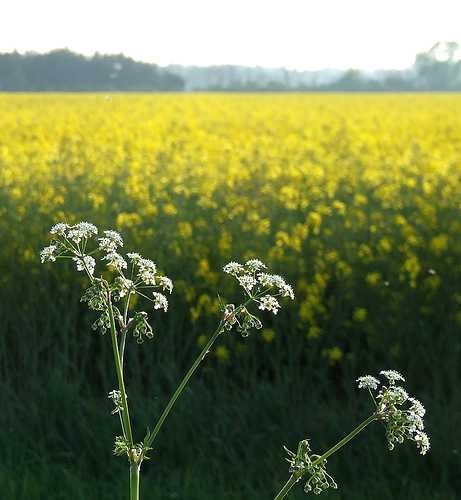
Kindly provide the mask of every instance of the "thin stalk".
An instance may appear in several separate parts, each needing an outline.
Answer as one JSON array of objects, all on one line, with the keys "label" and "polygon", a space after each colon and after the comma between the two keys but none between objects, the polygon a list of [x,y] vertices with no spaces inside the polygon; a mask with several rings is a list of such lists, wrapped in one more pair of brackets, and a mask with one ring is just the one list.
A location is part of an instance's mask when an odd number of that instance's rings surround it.
[{"label": "thin stalk", "polygon": [[298,474],[292,474],[288,480],[280,491],[274,499],[275,500],[280,500],[284,498],[295,484],[297,483],[301,476]]},{"label": "thin stalk", "polygon": [[[372,422],[377,419],[376,414],[373,414],[361,423],[352,431],[322,455],[311,463],[312,467],[313,467],[321,463],[344,446],[355,437],[367,426]],[[297,473],[292,475],[273,500],[280,500],[286,497],[286,496],[299,479],[302,477],[303,473]]]},{"label": "thin stalk", "polygon": [[367,426],[372,422],[377,419],[376,415],[372,414],[352,431],[326,452],[321,456],[312,462],[312,466],[317,465],[326,459],[348,443],[350,441],[358,434]]},{"label": "thin stalk", "polygon": [[220,334],[223,326],[223,321],[221,321],[218,327],[213,334],[180,383],[172,396],[158,420],[152,432],[148,436],[145,442],[146,446],[151,446],[169,414],[176,401],[179,397],[194,373]]},{"label": "thin stalk", "polygon": [[123,371],[124,358],[125,346],[127,332],[128,312],[131,294],[129,291],[125,304],[123,319],[123,329],[121,333],[120,348],[120,356],[122,371]]},{"label": "thin stalk", "polygon": [[121,414],[123,421],[123,426],[124,436],[128,441],[129,445],[133,445],[133,439],[128,406],[124,380],[116,334],[116,328],[110,292],[107,293],[108,310],[110,322],[110,329],[114,360],[118,382],[119,390],[121,394],[122,404]]},{"label": "thin stalk", "polygon": [[140,464],[132,463],[130,466],[130,500],[139,500],[139,494],[140,472]]},{"label": "thin stalk", "polygon": [[[224,326],[225,321],[223,318],[220,322],[218,327],[213,334],[196,359],[193,364],[184,377],[170,399],[157,422],[152,432],[149,433],[145,440],[146,446],[151,446],[163,425],[176,401],[183,391],[192,376],[220,334]],[[233,313],[235,315],[255,299],[264,294],[268,290],[265,290],[257,295],[248,299],[245,303],[240,305]]]}]

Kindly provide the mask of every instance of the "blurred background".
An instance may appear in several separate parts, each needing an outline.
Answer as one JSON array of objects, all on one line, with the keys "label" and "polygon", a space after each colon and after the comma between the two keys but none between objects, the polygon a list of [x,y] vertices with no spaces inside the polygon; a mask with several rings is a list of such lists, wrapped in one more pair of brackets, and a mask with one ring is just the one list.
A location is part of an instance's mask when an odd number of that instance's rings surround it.
[{"label": "blurred background", "polygon": [[[150,257],[176,283],[168,312],[151,314],[155,338],[139,347],[131,338],[127,349],[126,380],[139,440],[158,415],[219,320],[218,295],[237,304],[241,293],[221,270],[228,261],[260,258],[295,287],[296,299],[275,316],[263,315],[264,329],[244,339],[234,332],[221,338],[172,412],[142,473],[141,494],[143,499],[231,500],[272,498],[289,476],[282,444],[293,450],[301,439],[309,438],[314,451],[323,452],[370,413],[369,399],[355,388],[357,376],[393,367],[406,375],[408,391],[425,403],[432,450],[423,458],[408,444],[388,452],[383,428],[375,424],[329,461],[329,470],[340,485],[337,491],[323,494],[324,498],[369,500],[411,499],[450,500],[460,498],[461,399],[459,394],[461,305],[461,56],[458,23],[460,8],[456,1],[387,3],[357,1],[281,2],[135,2],[61,3],[48,0],[38,4],[21,0],[4,8],[0,24],[0,380],[2,411],[0,415],[0,492],[5,500],[124,498],[128,485],[125,460],[110,455],[119,424],[106,394],[116,385],[109,337],[91,331],[94,315],[79,301],[86,282],[69,264],[40,265],[39,250],[48,244],[48,230],[54,222],[89,220],[102,229],[118,229],[125,237],[125,249]],[[305,498],[300,485],[288,498]]]}]

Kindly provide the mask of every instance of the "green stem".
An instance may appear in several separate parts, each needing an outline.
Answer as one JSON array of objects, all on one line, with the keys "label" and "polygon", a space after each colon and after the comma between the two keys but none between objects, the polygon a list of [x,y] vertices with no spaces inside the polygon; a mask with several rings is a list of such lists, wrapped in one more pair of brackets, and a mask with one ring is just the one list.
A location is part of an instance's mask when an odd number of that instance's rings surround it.
[{"label": "green stem", "polygon": [[139,494],[140,472],[140,464],[131,463],[130,466],[130,500],[139,500]]},{"label": "green stem", "polygon": [[113,354],[120,393],[121,393],[122,403],[121,415],[123,420],[123,426],[124,436],[128,441],[129,445],[133,446],[133,439],[128,406],[123,374],[118,346],[116,329],[113,309],[112,305],[110,292],[108,290],[107,295],[108,311],[109,315],[111,338],[113,350]]},{"label": "green stem", "polygon": [[284,498],[295,484],[297,483],[301,476],[298,474],[292,474],[288,480],[280,491],[274,499],[275,500],[280,500]]},{"label": "green stem", "polygon": [[120,354],[121,366],[123,372],[125,345],[127,332],[128,312],[131,293],[132,292],[129,292],[125,303],[125,306],[123,318],[123,331],[121,332],[120,349]]},{"label": "green stem", "polygon": [[[360,424],[353,430],[321,456],[312,462],[312,467],[314,467],[325,460],[344,446],[356,436],[367,426],[372,422],[377,419],[376,414],[373,414],[365,420]],[[273,500],[280,500],[286,497],[288,493],[305,472],[303,470],[301,473],[297,473],[292,475],[287,482],[279,492]]]},{"label": "green stem", "polygon": [[[225,323],[225,319],[222,319],[218,327],[213,334],[194,362],[193,364],[182,380],[172,396],[157,422],[152,432],[149,433],[144,441],[147,446],[151,446],[164,423],[172,408],[186,386],[192,376],[209,351],[223,329]],[[235,316],[244,308],[254,300],[260,296],[267,292],[267,290],[265,290],[258,295],[249,298],[246,302],[237,307],[233,313]]]},{"label": "green stem", "polygon": [[358,434],[367,426],[372,422],[377,419],[376,415],[372,414],[352,431],[326,452],[321,456],[312,462],[312,466],[317,465],[326,459],[348,443],[350,441]]},{"label": "green stem", "polygon": [[148,438],[144,441],[147,446],[151,446],[169,414],[176,401],[179,397],[190,379],[222,331],[223,321],[221,321],[218,327],[213,334],[180,383],[166,406],[156,424],[152,432],[148,434]]}]

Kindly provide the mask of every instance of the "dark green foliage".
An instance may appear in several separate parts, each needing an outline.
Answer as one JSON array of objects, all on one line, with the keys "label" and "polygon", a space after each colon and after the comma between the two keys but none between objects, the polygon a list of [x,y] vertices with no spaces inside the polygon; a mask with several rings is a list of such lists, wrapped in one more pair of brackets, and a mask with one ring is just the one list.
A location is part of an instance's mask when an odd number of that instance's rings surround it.
[{"label": "dark green foliage", "polygon": [[23,55],[18,53],[0,54],[0,91],[149,91],[172,91],[182,90],[184,85],[182,78],[153,64],[142,63],[121,55],[104,55],[96,54],[90,58],[64,50],[55,50],[46,54],[27,53]]},{"label": "dark green foliage", "polygon": [[[427,428],[432,440],[432,450],[424,457],[417,456],[413,446],[403,446],[389,453],[382,425],[373,425],[328,462],[328,468],[339,484],[339,491],[325,494],[324,499],[391,500],[455,500],[461,487],[459,472],[461,400],[455,384],[459,377],[458,352],[446,348],[445,338],[429,338],[421,330],[418,345],[394,366],[390,357],[357,350],[354,363],[343,363],[340,368],[327,368],[318,348],[290,330],[282,311],[276,328],[283,333],[268,345],[256,334],[244,340],[234,333],[222,340],[242,346],[232,363],[221,365],[211,353],[171,415],[143,468],[142,499],[237,500],[244,498],[270,500],[289,475],[282,444],[294,449],[299,440],[308,437],[317,451],[325,450],[370,413],[368,397],[354,388],[356,375],[391,366],[406,372],[410,392],[417,394],[427,407]],[[28,286],[9,294],[1,290],[2,333],[0,347],[2,411],[0,415],[0,488],[2,500],[107,500],[121,497],[128,485],[125,460],[112,456],[114,437],[119,431],[117,416],[111,416],[112,405],[106,395],[114,386],[109,337],[90,332],[92,314],[78,301],[79,291],[75,276],[62,285],[46,269]],[[186,317],[177,312],[156,320],[156,338],[140,346],[131,340],[127,349],[127,388],[138,430],[151,426],[198,350]],[[41,303],[31,299],[43,289],[50,290]],[[289,498],[307,498],[299,486]],[[175,311],[185,310],[173,303]],[[17,306],[17,316],[9,314]]]}]

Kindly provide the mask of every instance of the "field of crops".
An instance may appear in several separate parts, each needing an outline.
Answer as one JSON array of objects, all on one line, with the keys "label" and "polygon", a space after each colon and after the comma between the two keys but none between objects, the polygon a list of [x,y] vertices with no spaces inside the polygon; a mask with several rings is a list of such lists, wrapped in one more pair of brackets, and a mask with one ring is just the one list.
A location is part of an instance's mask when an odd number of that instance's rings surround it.
[{"label": "field of crops", "polygon": [[[176,282],[167,317],[154,324],[159,337],[146,350],[164,349],[163,353],[136,355],[138,363],[131,376],[146,393],[144,371],[155,361],[185,366],[214,323],[218,307],[217,291],[231,299],[235,291],[220,269],[229,261],[257,257],[270,263],[272,269],[293,283],[297,301],[273,320],[267,320],[260,336],[247,340],[227,338],[210,357],[208,368],[219,381],[234,377],[236,385],[250,378],[255,383],[315,379],[314,372],[322,371],[333,386],[342,387],[341,379],[385,367],[401,369],[434,406],[453,407],[455,383],[459,380],[461,306],[461,95],[436,95],[247,95],[212,94],[194,95],[0,95],[0,250],[1,321],[5,331],[0,342],[0,372],[5,386],[15,394],[30,376],[39,381],[44,371],[59,368],[59,377],[82,383],[83,390],[102,399],[106,393],[104,341],[87,332],[89,321],[78,304],[79,283],[62,269],[44,269],[37,258],[50,226],[57,221],[90,220],[99,226],[122,231],[128,244],[154,260]],[[440,430],[434,446],[433,475],[446,486],[444,500],[450,497],[451,439]],[[440,413],[443,423],[432,422],[432,430],[460,422],[459,411]],[[10,485],[17,498],[40,498],[24,486],[12,486],[0,475],[0,484]],[[281,479],[286,472],[275,441]],[[167,374],[162,378],[165,393],[170,386]],[[3,459],[18,463],[13,452]],[[309,425],[300,421],[297,433]],[[63,436],[75,431],[61,428]],[[444,472],[436,467],[445,460]],[[333,399],[330,407],[341,405]]]}]

